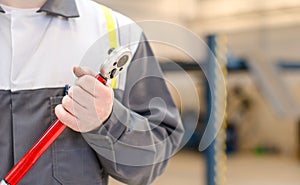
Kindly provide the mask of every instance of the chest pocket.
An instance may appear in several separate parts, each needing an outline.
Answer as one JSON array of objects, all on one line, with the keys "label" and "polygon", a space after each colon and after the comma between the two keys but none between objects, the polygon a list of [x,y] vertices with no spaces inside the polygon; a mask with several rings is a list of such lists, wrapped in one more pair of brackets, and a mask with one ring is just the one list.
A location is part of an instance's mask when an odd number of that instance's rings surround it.
[{"label": "chest pocket", "polygon": [[[52,150],[53,158],[52,156],[53,172],[53,178],[57,180],[60,184],[67,185],[77,185],[89,184],[96,185],[102,184],[104,179],[103,170],[97,158],[96,154],[89,146],[83,138],[81,134],[73,131],[67,127],[62,134],[57,138],[53,144]],[[50,97],[51,113],[51,121],[54,121],[56,118],[54,111],[56,105],[60,104],[63,97],[62,96]]]}]

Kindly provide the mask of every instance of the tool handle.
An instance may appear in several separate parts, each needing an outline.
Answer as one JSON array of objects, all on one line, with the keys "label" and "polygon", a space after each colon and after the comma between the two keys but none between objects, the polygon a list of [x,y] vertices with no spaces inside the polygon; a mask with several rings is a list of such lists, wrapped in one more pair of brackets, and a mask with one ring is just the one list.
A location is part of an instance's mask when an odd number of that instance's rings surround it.
[{"label": "tool handle", "polygon": [[52,124],[45,132],[40,138],[33,146],[17,163],[9,172],[5,177],[5,181],[11,185],[16,185],[27,172],[35,163],[44,152],[54,141],[63,131],[66,127],[61,121],[57,119],[57,120],[52,123]]},{"label": "tool handle", "polygon": [[[10,185],[16,185],[29,170],[35,163],[39,158],[55,140],[64,130],[66,127],[61,121],[57,119],[51,125],[31,148],[14,166],[8,173],[5,177],[4,180]],[[101,74],[98,74],[95,78],[101,82],[101,83],[106,84],[107,80],[108,79],[104,78]]]}]

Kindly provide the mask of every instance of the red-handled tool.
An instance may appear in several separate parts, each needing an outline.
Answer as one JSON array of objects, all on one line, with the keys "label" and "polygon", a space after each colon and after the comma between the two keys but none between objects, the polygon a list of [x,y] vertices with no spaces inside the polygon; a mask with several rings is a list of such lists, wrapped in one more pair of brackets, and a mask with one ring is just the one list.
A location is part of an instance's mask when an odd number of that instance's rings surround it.
[{"label": "red-handled tool", "polygon": [[[0,183],[0,185],[16,185],[29,170],[35,163],[39,158],[47,149],[54,141],[64,130],[67,127],[58,119],[51,124],[51,125],[38,140],[31,148],[15,165],[4,178]],[[111,79],[117,76],[123,69],[127,67],[132,58],[132,54],[130,50],[126,48],[113,49],[110,53],[108,59],[101,65],[100,72],[96,77],[98,80],[104,84],[106,84],[108,79]]]}]

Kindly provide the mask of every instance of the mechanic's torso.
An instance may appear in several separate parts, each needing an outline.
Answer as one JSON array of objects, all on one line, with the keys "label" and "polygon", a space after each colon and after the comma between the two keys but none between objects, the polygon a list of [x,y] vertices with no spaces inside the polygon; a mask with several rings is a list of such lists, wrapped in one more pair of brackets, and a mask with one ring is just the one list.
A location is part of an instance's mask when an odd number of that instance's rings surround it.
[{"label": "mechanic's torso", "polygon": [[[72,70],[73,66],[80,65],[87,50],[99,38],[103,37],[103,44],[108,47],[108,41],[104,36],[106,31],[103,17],[99,8],[92,11],[86,11],[88,4],[79,1],[78,6],[83,15],[79,18],[69,20],[59,17],[51,16],[31,10],[26,11],[18,10],[8,11],[4,14],[0,13],[0,80],[0,114],[0,177],[2,178],[34,143],[55,119],[54,107],[61,102],[64,91],[64,85],[73,83],[75,79]],[[107,176],[103,175],[103,171],[94,151],[88,145],[79,133],[66,129],[42,156],[28,173],[24,177],[19,184],[33,185],[78,184],[105,184]]]}]

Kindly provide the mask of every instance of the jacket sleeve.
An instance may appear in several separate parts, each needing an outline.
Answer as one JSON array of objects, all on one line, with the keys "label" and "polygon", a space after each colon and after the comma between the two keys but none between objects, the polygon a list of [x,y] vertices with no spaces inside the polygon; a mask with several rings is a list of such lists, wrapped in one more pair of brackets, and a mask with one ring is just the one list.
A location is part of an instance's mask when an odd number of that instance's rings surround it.
[{"label": "jacket sleeve", "polygon": [[149,184],[154,180],[154,178],[162,173],[168,160],[179,147],[183,133],[183,128],[178,111],[169,93],[160,68],[146,39],[142,36],[133,59],[128,68],[125,89],[123,90],[114,90],[115,98],[112,113],[107,121],[103,124],[99,130],[83,134],[84,137],[90,146],[96,151],[101,165],[108,174],[120,181],[130,185]]}]

